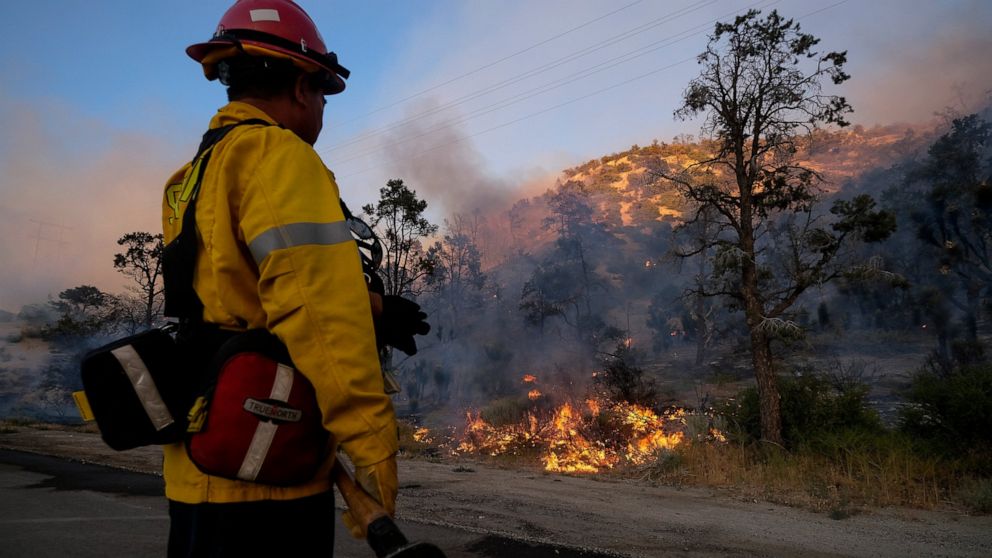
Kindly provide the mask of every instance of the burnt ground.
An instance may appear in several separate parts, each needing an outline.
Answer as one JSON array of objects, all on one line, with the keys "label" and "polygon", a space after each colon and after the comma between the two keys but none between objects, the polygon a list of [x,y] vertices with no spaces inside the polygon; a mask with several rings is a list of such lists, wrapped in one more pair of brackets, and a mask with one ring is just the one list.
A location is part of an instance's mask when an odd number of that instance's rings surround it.
[{"label": "burnt ground", "polygon": [[[587,557],[610,556],[872,556],[992,556],[992,517],[974,517],[959,513],[885,508],[838,520],[823,515],[753,500],[744,500],[709,490],[654,487],[631,481],[552,475],[532,470],[494,468],[481,463],[463,464],[400,460],[401,487],[397,514],[400,520],[430,532],[462,533],[457,556],[564,556]],[[126,470],[143,474],[149,486],[135,490],[156,492],[161,458],[158,448],[143,448],[119,454],[104,446],[96,434],[76,431],[46,430],[23,426],[6,426],[0,429],[0,448],[51,455],[112,467],[98,472],[97,488],[129,490]],[[57,476],[58,471],[39,469],[44,474]]]}]

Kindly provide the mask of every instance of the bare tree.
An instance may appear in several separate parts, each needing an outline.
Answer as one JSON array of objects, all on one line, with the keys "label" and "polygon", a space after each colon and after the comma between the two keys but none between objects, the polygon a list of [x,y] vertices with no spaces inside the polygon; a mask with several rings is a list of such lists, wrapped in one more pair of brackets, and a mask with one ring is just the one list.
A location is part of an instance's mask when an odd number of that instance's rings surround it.
[{"label": "bare tree", "polygon": [[760,398],[762,439],[782,444],[780,401],[771,345],[773,339],[796,328],[785,313],[806,289],[842,275],[841,252],[851,239],[882,240],[895,228],[892,215],[874,211],[874,201],[866,196],[834,205],[835,222],[828,227],[814,211],[822,176],[795,160],[802,137],[827,124],[847,125],[844,116],[853,110],[843,97],[823,94],[821,81],[828,79],[837,85],[847,80],[845,52],[818,53],[814,48],[820,41],[774,11],[762,20],[755,9],[729,23],[718,23],[705,51],[698,58],[702,73],[690,82],[675,117],[686,119],[705,113],[703,133],[713,139],[713,156],[682,171],[674,171],[660,160],[654,173],[674,181],[684,195],[696,204],[695,221],[711,214],[716,217],[714,235],[686,256],[714,249],[716,286],[702,294],[729,296],[733,308],[744,310],[750,337],[750,350]]},{"label": "bare tree", "polygon": [[378,231],[383,246],[384,254],[380,275],[384,282],[387,295],[418,295],[422,287],[422,280],[432,272],[431,262],[422,246],[422,239],[429,237],[437,231],[438,227],[430,223],[423,215],[428,203],[417,198],[416,193],[398,179],[388,180],[386,187],[380,189],[380,198],[378,203],[363,206],[363,211],[370,221],[370,225]]},{"label": "bare tree", "polygon": [[163,235],[138,231],[125,234],[117,242],[126,252],[115,254],[114,263],[115,269],[134,281],[134,285],[129,286],[129,290],[136,296],[142,310],[140,320],[134,320],[149,329],[161,313],[164,301],[163,292],[164,286],[161,279],[162,265],[161,259],[164,248]]},{"label": "bare tree", "polygon": [[717,309],[718,302],[705,294],[712,280],[712,241],[716,230],[712,208],[700,208],[693,223],[680,227],[677,231],[689,236],[689,245],[674,249],[675,256],[696,260],[696,272],[692,277],[692,283],[686,293],[691,303],[689,315],[695,324],[696,344],[695,366],[702,366],[706,357],[706,353],[715,333],[715,329],[712,318]]},{"label": "bare tree", "polygon": [[427,256],[432,263],[433,273],[426,280],[436,298],[440,310],[448,326],[447,337],[451,339],[463,332],[469,317],[478,314],[482,306],[486,278],[481,269],[482,256],[478,244],[478,233],[479,225],[478,216],[456,215],[450,220],[445,221],[446,231],[442,240],[434,243],[428,251]]}]

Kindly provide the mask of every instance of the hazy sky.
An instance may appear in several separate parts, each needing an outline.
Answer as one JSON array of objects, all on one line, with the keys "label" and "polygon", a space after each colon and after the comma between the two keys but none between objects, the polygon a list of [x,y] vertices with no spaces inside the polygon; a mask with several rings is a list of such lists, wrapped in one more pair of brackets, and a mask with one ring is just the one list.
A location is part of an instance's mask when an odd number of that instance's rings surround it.
[{"label": "hazy sky", "polygon": [[[372,200],[388,178],[401,177],[430,202],[437,217],[545,187],[561,169],[618,150],[699,130],[699,122],[676,122],[671,115],[687,82],[699,71],[693,59],[703,48],[714,23],[749,7],[775,8],[820,38],[823,50],[848,50],[851,79],[841,90],[855,107],[854,121],[863,124],[924,121],[948,105],[964,111],[985,100],[992,85],[992,1],[790,0],[751,2],[740,0],[594,0],[301,1],[352,75],[345,93],[330,98],[318,150],[338,176],[344,198],[353,208]],[[212,0],[127,1],[37,0],[4,3],[0,29],[0,116],[4,126],[0,142],[0,262],[0,308],[15,309],[84,282],[115,292],[122,284],[111,268],[116,238],[132,230],[158,231],[161,185],[173,169],[190,157],[212,113],[225,102],[222,86],[206,81],[183,48],[208,38],[229,2]]]}]

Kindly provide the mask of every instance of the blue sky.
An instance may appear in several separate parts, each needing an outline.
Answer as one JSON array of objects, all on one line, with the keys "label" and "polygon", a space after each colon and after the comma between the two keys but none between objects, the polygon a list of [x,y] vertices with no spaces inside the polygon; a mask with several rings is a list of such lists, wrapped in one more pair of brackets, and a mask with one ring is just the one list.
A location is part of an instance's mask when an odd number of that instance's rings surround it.
[{"label": "blue sky", "polygon": [[[824,50],[848,49],[852,78],[842,91],[855,107],[855,123],[921,122],[949,104],[964,110],[986,98],[992,85],[991,28],[992,2],[977,0],[821,0],[619,0],[301,1],[342,63],[353,72],[346,92],[330,98],[318,150],[338,176],[344,198],[354,207],[371,200],[388,178],[402,177],[428,200],[437,222],[450,213],[542,191],[563,168],[638,144],[698,131],[699,122],[676,122],[672,116],[684,86],[699,70],[690,59],[701,51],[714,21],[751,6],[775,8],[821,38]],[[189,157],[212,113],[225,102],[222,87],[203,79],[198,66],[184,55],[186,45],[207,39],[230,2],[217,0],[123,1],[43,0],[7,2],[0,23],[0,115],[5,125],[1,139],[0,257],[7,263],[0,272],[0,309],[86,282],[114,291],[120,284],[110,267],[117,237],[130,230],[157,230],[160,187],[170,172]],[[643,56],[619,63],[633,52],[665,44]],[[640,33],[610,43],[615,36],[644,27]]]}]

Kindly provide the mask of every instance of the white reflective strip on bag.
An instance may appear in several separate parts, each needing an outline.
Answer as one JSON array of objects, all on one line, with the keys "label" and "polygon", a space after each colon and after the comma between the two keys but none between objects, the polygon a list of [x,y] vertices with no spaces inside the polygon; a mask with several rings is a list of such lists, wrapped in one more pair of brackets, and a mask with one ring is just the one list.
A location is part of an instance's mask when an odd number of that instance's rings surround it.
[{"label": "white reflective strip on bag", "polygon": [[294,369],[283,364],[279,364],[277,368],[276,377],[271,394],[268,398],[280,401],[287,402],[293,385],[294,375]]},{"label": "white reflective strip on bag", "polygon": [[[238,479],[252,481],[256,479],[266,458],[272,442],[278,429],[278,425],[272,422],[260,421],[253,436],[251,443],[237,475]],[[287,402],[292,388],[294,376],[294,369],[283,364],[279,364],[276,371],[276,377],[269,398],[280,401]]]},{"label": "white reflective strip on bag", "polygon": [[161,430],[174,423],[174,419],[162,399],[159,391],[145,363],[130,344],[111,351],[126,373],[148,417],[157,431]]}]

